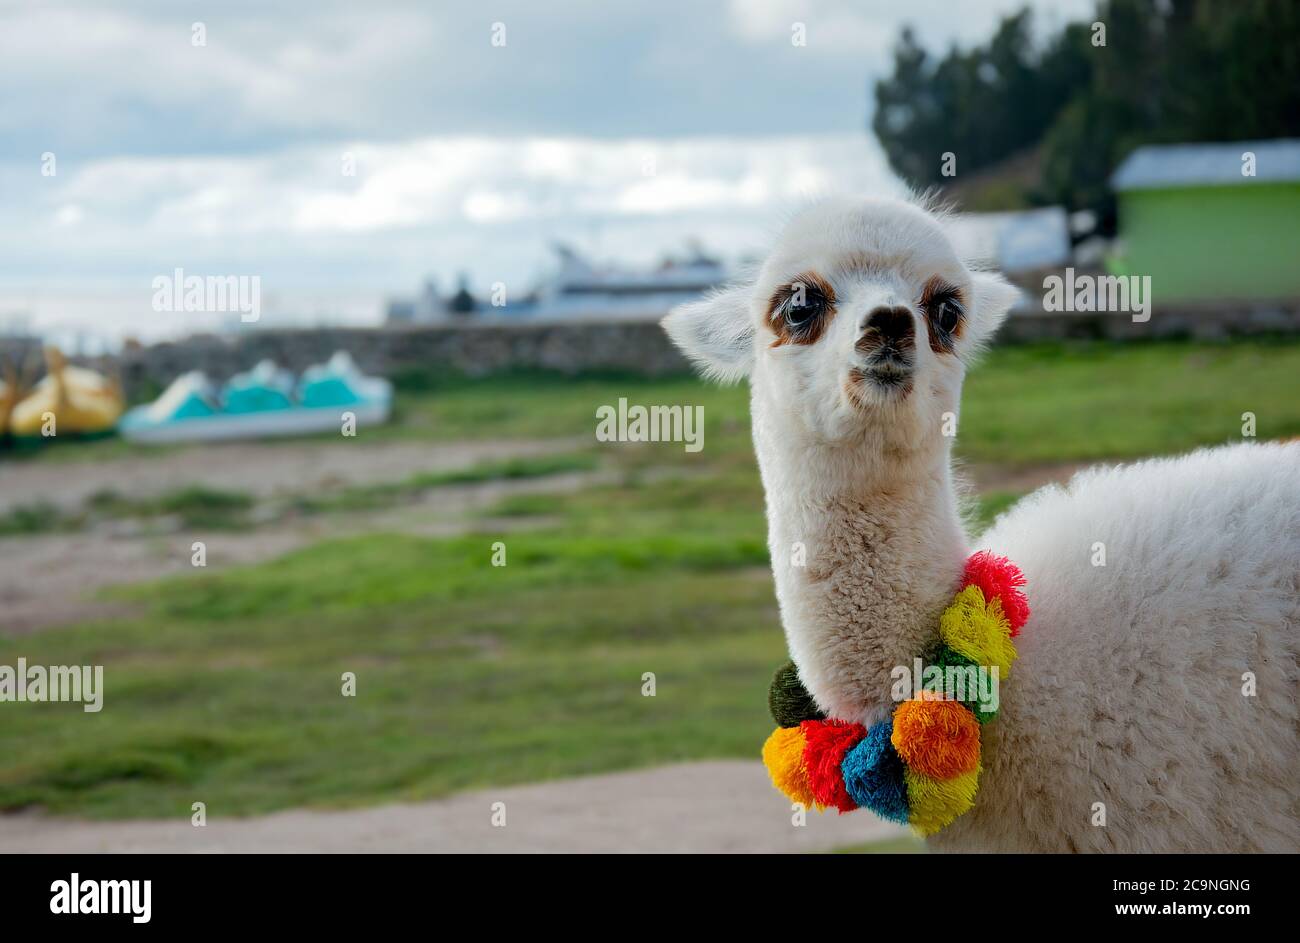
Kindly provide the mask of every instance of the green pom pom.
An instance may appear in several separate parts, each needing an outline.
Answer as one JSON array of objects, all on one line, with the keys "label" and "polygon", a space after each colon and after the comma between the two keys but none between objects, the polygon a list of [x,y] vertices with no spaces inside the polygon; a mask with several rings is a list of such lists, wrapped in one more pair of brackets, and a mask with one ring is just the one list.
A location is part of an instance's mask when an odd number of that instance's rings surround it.
[{"label": "green pom pom", "polygon": [[780,727],[787,728],[796,727],[804,720],[825,720],[825,714],[818,710],[811,696],[799,680],[796,665],[791,661],[778,670],[773,679],[769,692],[769,706],[773,719]]},{"label": "green pom pom", "polygon": [[[964,668],[978,666],[975,661],[945,645],[941,645],[927,662],[945,669],[950,666]],[[974,715],[977,720],[981,725],[997,717],[997,710],[986,711],[980,710],[977,692],[966,690],[967,698],[961,701]]]}]

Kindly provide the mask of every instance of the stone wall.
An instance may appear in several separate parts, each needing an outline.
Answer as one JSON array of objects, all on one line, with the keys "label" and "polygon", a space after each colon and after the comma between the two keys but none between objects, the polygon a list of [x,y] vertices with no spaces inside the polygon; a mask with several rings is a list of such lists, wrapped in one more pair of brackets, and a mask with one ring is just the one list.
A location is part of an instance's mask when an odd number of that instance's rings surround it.
[{"label": "stone wall", "polygon": [[347,350],[366,373],[389,376],[411,369],[441,370],[478,376],[519,368],[575,373],[593,369],[625,370],[652,376],[684,371],[687,365],[670,344],[656,320],[639,321],[542,323],[513,325],[479,324],[369,328],[320,328],[289,330],[261,330],[229,335],[206,335],[124,351],[117,360],[127,390],[166,384],[184,370],[200,369],[219,381],[266,358],[295,371],[326,360],[336,350]]},{"label": "stone wall", "polygon": [[[322,328],[287,330],[259,330],[229,335],[202,335],[175,342],[125,350],[111,361],[92,361],[99,367],[119,371],[128,393],[134,397],[166,386],[176,375],[199,368],[218,382],[267,358],[295,371],[325,360],[336,350],[348,350],[365,372],[389,376],[414,368],[483,375],[514,368],[530,368],[572,373],[593,369],[625,370],[648,375],[663,375],[688,369],[655,320],[622,321],[503,324],[469,324],[375,328]],[[998,337],[999,344],[1078,339],[1137,339],[1183,337],[1214,339],[1261,333],[1300,334],[1300,302],[1270,305],[1220,305],[1202,308],[1156,309],[1147,323],[1134,323],[1129,315],[1022,312],[1009,317]]]}]

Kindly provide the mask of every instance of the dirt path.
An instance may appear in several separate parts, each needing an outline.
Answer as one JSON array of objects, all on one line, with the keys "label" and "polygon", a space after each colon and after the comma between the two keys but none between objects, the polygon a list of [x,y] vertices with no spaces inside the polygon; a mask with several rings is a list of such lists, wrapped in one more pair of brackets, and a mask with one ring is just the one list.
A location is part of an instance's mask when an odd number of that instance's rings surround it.
[{"label": "dirt path", "polygon": [[371,444],[361,437],[335,442],[227,443],[195,446],[164,453],[115,458],[94,462],[29,462],[0,464],[0,511],[44,501],[65,508],[78,508],[94,493],[110,489],[126,497],[140,499],[191,486],[242,492],[261,498],[293,493],[314,493],[346,485],[361,485],[399,481],[419,472],[433,472],[467,467],[479,462],[559,453],[590,444],[587,440],[560,439],[433,443],[382,442]]},{"label": "dirt path", "polygon": [[[150,852],[158,853],[541,852],[810,852],[905,837],[909,832],[862,812],[846,815],[809,813],[805,827],[793,827],[788,806],[775,794],[760,763],[745,761],[709,761],[524,786],[473,792],[438,801],[341,811],[291,811],[253,818],[227,819],[210,806],[205,828],[191,826],[188,816],[166,821],[92,822],[27,814],[0,817],[0,847],[11,853]],[[493,803],[505,803],[506,827],[492,826]]]},{"label": "dirt path", "polygon": [[979,492],[1008,492],[1027,493],[1048,484],[1066,482],[1078,471],[1096,464],[1105,464],[1096,462],[1065,462],[1061,463],[1039,463],[1028,465],[1007,466],[995,464],[973,464],[961,466],[959,470]]}]

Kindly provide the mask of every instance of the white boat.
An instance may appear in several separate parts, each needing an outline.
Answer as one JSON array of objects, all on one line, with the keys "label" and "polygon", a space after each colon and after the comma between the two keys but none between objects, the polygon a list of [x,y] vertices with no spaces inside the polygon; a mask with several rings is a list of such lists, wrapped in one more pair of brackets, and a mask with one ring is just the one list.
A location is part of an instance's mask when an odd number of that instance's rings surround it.
[{"label": "white boat", "polygon": [[659,265],[641,268],[602,264],[591,261],[569,245],[554,244],[559,263],[557,271],[526,296],[498,306],[475,300],[464,283],[453,296],[441,297],[432,281],[426,282],[419,296],[389,299],[387,321],[399,324],[436,324],[453,322],[458,315],[472,315],[475,320],[515,322],[525,320],[637,319],[662,315],[675,305],[695,299],[727,281],[730,274],[721,261],[706,254],[698,245],[691,244],[684,255],[665,258]]},{"label": "white boat", "polygon": [[658,267],[641,269],[596,265],[570,246],[556,245],[561,267],[553,280],[541,287],[532,317],[566,320],[590,318],[640,318],[664,313],[677,304],[694,299],[726,281],[729,273],[719,260],[710,257],[695,245],[684,258],[666,258]]}]

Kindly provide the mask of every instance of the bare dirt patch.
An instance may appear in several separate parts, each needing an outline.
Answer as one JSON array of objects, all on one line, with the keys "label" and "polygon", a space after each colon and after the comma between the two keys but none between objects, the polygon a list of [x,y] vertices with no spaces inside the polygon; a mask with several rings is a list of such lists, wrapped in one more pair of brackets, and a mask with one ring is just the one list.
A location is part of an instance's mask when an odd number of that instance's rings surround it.
[{"label": "bare dirt patch", "polygon": [[464,468],[481,462],[556,454],[590,443],[586,440],[559,439],[424,443],[384,442],[372,445],[360,438],[342,442],[225,443],[90,462],[0,462],[0,511],[44,501],[66,509],[78,507],[98,492],[110,489],[127,498],[145,499],[190,486],[244,492],[258,498],[325,491],[351,485],[364,485],[398,481],[416,474]]},{"label": "bare dirt patch", "polygon": [[[813,852],[908,837],[909,831],[863,812],[847,815],[809,813],[804,827],[794,827],[788,804],[775,793],[760,762],[734,760],[701,762],[473,792],[437,801],[340,811],[293,810],[260,817],[229,819],[210,809],[207,826],[194,828],[187,813],[172,820],[92,822],[27,813],[0,817],[0,847],[15,853],[151,852],[156,853],[475,853],[752,853]],[[493,803],[504,802],[507,828],[492,825]]]},{"label": "bare dirt patch", "polygon": [[1093,462],[1065,462],[1061,463],[1042,463],[1026,465],[972,464],[961,466],[961,472],[978,492],[1004,492],[1027,493],[1049,484],[1064,484],[1079,470],[1099,463]]}]

